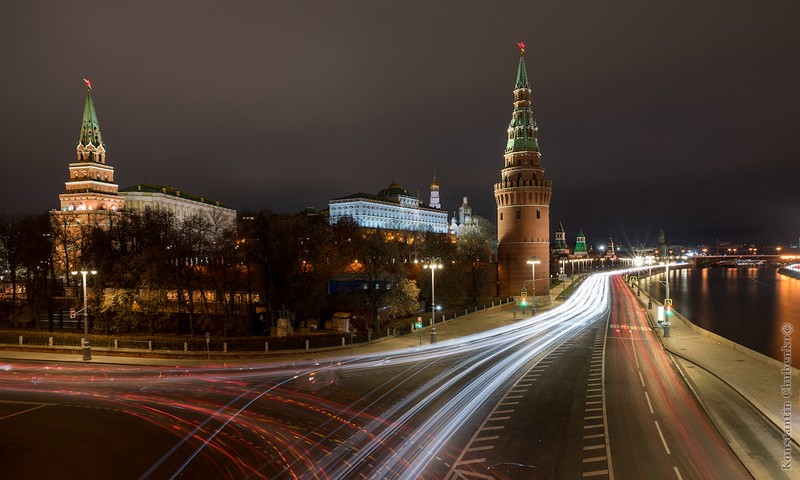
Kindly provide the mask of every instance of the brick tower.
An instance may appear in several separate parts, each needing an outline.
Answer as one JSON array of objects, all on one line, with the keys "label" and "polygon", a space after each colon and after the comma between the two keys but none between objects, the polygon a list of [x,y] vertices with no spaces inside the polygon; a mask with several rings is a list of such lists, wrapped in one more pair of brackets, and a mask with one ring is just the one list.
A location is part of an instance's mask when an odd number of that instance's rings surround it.
[{"label": "brick tower", "polygon": [[520,42],[520,56],[514,92],[514,109],[508,129],[507,142],[504,155],[504,167],[501,171],[501,181],[493,186],[497,208],[498,242],[498,294],[503,295],[518,295],[527,282],[527,288],[531,293],[530,282],[534,270],[528,262],[534,256],[541,262],[535,265],[535,291],[537,296],[547,295],[549,291],[550,236],[549,207],[552,189],[550,180],[545,180],[537,138],[537,127],[531,107],[531,92],[524,60],[524,44]]},{"label": "brick tower", "polygon": [[118,186],[114,181],[114,167],[106,163],[106,148],[103,142],[92,98],[91,83],[86,79],[87,91],[80,134],[76,149],[76,161],[69,164],[69,179],[65,182],[66,192],[59,195],[60,205],[60,213],[65,216],[69,216],[72,224],[105,223],[110,215],[124,208],[124,200],[118,193]]}]

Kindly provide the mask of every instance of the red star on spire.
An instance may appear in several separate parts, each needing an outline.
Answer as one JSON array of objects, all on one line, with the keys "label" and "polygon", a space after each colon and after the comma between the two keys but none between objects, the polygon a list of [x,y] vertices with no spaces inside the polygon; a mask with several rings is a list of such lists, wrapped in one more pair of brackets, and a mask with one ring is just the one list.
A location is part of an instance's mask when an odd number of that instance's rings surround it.
[{"label": "red star on spire", "polygon": [[523,54],[525,53],[525,46],[526,46],[524,42],[520,41],[519,43],[518,41],[518,46],[520,50],[520,53]]}]

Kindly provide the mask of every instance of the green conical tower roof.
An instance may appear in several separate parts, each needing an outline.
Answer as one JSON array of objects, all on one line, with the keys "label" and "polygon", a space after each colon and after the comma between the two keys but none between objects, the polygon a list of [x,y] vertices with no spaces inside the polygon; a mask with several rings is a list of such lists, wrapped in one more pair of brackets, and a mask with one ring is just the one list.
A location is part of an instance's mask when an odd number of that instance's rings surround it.
[{"label": "green conical tower roof", "polygon": [[574,253],[586,253],[587,249],[585,240],[585,236],[581,229],[579,232],[577,238],[576,245],[574,251]]},{"label": "green conical tower roof", "polygon": [[83,117],[79,141],[78,144],[86,146],[91,144],[97,147],[102,146],[105,150],[105,146],[102,141],[102,137],[99,125],[91,94],[92,91],[91,82],[85,80],[87,85],[87,94],[84,106]]},{"label": "green conical tower roof", "polygon": [[505,151],[507,153],[515,151],[539,151],[537,136],[538,127],[533,116],[531,105],[531,93],[524,58],[524,43],[519,42],[520,56],[516,79],[514,94],[514,111],[508,129],[509,135]]},{"label": "green conical tower roof", "polygon": [[529,90],[530,86],[526,71],[526,65],[524,59],[524,49],[521,49],[521,51],[518,68],[515,86],[515,89],[528,88]]}]

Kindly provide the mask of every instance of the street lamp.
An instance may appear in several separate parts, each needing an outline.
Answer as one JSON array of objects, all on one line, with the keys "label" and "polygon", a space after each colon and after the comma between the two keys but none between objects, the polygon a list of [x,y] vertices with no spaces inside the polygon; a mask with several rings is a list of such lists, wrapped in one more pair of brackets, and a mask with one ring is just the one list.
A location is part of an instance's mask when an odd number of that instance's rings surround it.
[{"label": "street lamp", "polygon": [[536,305],[535,277],[535,265],[541,263],[538,257],[533,256],[526,262],[532,266],[532,316],[535,315]]},{"label": "street lamp", "polygon": [[87,274],[91,273],[93,275],[97,274],[97,270],[81,270],[80,272],[76,271],[72,271],[71,274],[76,276],[79,272],[82,276],[83,288],[83,310],[84,328],[83,351],[83,360],[87,361],[92,359],[90,346],[88,336],[88,321],[87,298]]},{"label": "street lamp", "polygon": [[431,300],[432,306],[431,329],[431,344],[435,344],[437,340],[437,334],[435,328],[435,313],[436,309],[435,298],[435,270],[443,268],[440,257],[426,257],[423,259],[424,263],[423,268],[431,270]]}]

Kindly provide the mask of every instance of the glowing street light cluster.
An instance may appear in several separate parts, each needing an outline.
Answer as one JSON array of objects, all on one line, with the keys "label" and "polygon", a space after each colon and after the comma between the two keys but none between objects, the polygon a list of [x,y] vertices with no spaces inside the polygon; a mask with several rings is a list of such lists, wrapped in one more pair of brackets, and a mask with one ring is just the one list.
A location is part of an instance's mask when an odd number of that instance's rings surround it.
[{"label": "glowing street light cluster", "polygon": [[93,275],[97,274],[97,270],[86,270],[85,269],[78,271],[72,271],[71,274],[76,277],[79,272],[82,276],[83,292],[83,307],[82,311],[83,315],[84,330],[83,349],[83,360],[87,361],[92,359],[88,335],[88,321],[87,298],[87,274],[91,273]]},{"label": "glowing street light cluster", "polygon": [[444,268],[440,257],[425,257],[423,260],[424,263],[423,268],[431,270],[431,301],[432,305],[431,328],[431,337],[430,341],[434,345],[437,341],[437,335],[435,327],[435,313],[436,309],[435,296],[435,270]]}]

